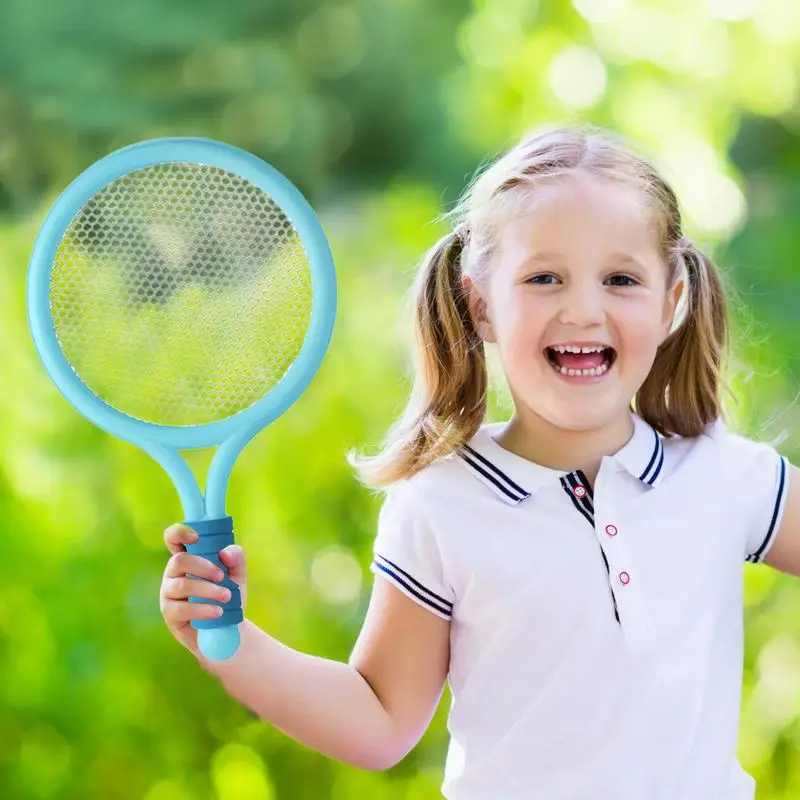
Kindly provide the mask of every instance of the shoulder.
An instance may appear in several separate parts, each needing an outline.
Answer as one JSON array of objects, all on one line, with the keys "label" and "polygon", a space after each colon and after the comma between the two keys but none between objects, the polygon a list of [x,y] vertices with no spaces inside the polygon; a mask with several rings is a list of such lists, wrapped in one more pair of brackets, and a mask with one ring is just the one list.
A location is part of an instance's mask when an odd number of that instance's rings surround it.
[{"label": "shoulder", "polygon": [[775,458],[775,443],[756,440],[730,430],[726,422],[720,418],[709,424],[700,435],[693,437],[672,436],[663,440],[665,451],[671,464],[671,472],[680,472],[686,469],[697,468],[724,475],[739,473],[755,467],[761,462]]},{"label": "shoulder", "polygon": [[384,513],[397,517],[413,518],[425,524],[444,540],[448,540],[454,535],[462,542],[466,530],[480,526],[480,522],[496,512],[497,496],[483,485],[466,461],[471,458],[463,448],[442,457],[410,476],[392,484],[385,490]]},{"label": "shoulder", "polygon": [[707,450],[711,454],[727,468],[734,471],[744,470],[753,468],[766,461],[774,461],[777,456],[777,442],[758,439],[749,437],[730,429],[726,423],[721,419],[710,425],[705,436],[708,441]]},{"label": "shoulder", "polygon": [[463,498],[474,486],[475,482],[465,468],[460,454],[456,452],[440,458],[412,475],[393,484],[386,491],[387,498],[403,498],[411,504],[416,504],[433,512],[440,507],[446,507],[454,501]]},{"label": "shoulder", "polygon": [[724,507],[728,520],[747,523],[779,506],[784,498],[787,473],[787,462],[777,450],[775,442],[761,441],[730,430],[725,420],[719,419],[707,426],[703,433],[695,437],[672,437],[664,441],[671,482],[676,491],[696,497],[704,496],[713,502],[718,514]]}]

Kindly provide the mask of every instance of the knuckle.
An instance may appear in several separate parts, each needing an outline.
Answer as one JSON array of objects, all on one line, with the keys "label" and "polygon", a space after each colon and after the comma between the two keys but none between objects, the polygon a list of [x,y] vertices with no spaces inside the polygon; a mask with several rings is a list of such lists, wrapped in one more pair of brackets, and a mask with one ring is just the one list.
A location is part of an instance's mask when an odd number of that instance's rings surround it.
[{"label": "knuckle", "polygon": [[161,604],[161,612],[165,620],[170,624],[174,620],[176,609],[175,607],[176,605],[174,601],[166,600]]},{"label": "knuckle", "polygon": [[198,556],[197,558],[198,568],[198,572],[204,575],[212,576],[216,571],[217,568],[213,562],[207,558]]},{"label": "knuckle", "polygon": [[175,553],[169,558],[168,562],[168,566],[175,569],[179,568],[182,560],[183,553]]},{"label": "knuckle", "polygon": [[209,595],[210,587],[207,581],[199,578],[187,578],[182,578],[183,584],[183,588],[182,592],[185,596],[202,597],[208,597]]},{"label": "knuckle", "polygon": [[183,622],[192,619],[194,614],[195,606],[188,601],[181,601],[176,609],[175,618]]}]

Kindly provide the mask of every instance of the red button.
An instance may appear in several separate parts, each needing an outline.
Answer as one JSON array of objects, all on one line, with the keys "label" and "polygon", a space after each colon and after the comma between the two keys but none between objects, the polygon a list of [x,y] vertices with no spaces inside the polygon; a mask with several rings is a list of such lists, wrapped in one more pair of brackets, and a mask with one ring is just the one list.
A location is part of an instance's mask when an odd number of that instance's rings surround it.
[{"label": "red button", "polygon": [[582,498],[586,495],[586,491],[585,487],[581,485],[577,485],[574,489],[574,493],[577,498]]},{"label": "red button", "polygon": [[629,574],[625,571],[623,571],[619,573],[619,578],[620,582],[624,585],[626,585],[630,582],[630,578]]},{"label": "red button", "polygon": [[605,527],[605,532],[610,536],[616,536],[618,532],[617,526],[610,524]]}]

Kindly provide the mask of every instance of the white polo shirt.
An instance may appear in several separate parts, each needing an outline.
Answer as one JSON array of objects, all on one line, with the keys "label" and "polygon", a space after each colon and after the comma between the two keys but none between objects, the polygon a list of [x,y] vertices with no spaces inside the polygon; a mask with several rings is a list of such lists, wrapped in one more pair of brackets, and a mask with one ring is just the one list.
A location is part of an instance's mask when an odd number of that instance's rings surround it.
[{"label": "white polo shirt", "polygon": [[453,800],[753,800],[755,783],[736,760],[743,663],[743,562],[761,562],[773,542],[783,510],[788,472],[786,462],[772,447],[730,434],[720,420],[696,438],[663,438],[633,413],[634,436],[616,455],[604,457],[593,490],[581,472],[566,473],[539,466],[500,447],[492,438],[505,424],[485,425],[465,449],[390,487],[381,512],[371,568],[432,613],[451,621],[449,745],[442,792]]}]

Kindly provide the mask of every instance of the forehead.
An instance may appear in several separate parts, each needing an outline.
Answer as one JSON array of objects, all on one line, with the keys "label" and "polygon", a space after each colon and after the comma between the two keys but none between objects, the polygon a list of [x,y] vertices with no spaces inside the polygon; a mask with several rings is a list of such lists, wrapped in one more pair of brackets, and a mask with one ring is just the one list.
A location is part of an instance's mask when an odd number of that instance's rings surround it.
[{"label": "forehead", "polygon": [[500,253],[518,255],[522,252],[555,252],[567,257],[572,253],[628,252],[632,254],[657,256],[655,231],[644,193],[632,186],[601,179],[585,174],[574,174],[544,183],[525,196],[517,206],[517,213],[505,220],[498,233]]}]

